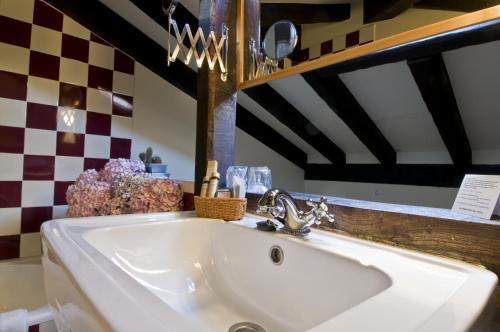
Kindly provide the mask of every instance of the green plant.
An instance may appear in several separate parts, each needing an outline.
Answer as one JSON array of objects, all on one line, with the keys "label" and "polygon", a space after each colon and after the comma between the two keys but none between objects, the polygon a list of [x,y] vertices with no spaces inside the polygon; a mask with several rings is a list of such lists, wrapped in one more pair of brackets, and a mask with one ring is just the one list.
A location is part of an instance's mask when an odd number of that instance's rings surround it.
[{"label": "green plant", "polygon": [[139,156],[140,160],[144,162],[145,164],[149,164],[152,163],[153,155],[153,149],[150,147],[148,147],[145,152],[140,153]]},{"label": "green plant", "polygon": [[158,155],[156,155],[152,157],[152,163],[161,164],[162,160],[161,159]]}]

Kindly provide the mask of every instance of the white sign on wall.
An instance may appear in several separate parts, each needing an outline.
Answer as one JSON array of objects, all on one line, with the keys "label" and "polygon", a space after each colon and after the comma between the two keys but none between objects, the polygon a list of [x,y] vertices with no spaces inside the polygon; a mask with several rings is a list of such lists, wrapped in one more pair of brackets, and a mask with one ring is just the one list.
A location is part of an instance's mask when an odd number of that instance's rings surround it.
[{"label": "white sign on wall", "polygon": [[500,193],[500,176],[492,175],[477,175],[468,174],[464,178],[453,206],[452,211],[478,217],[487,219],[491,219],[493,213],[500,215],[500,205],[499,201]]}]

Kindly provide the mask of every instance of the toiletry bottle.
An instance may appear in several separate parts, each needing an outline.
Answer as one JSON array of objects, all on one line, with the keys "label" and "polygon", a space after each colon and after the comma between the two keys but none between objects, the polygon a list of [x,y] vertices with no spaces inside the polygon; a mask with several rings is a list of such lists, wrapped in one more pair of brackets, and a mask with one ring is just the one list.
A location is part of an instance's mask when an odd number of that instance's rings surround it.
[{"label": "toiletry bottle", "polygon": [[215,197],[215,194],[218,188],[218,185],[220,177],[220,173],[216,172],[214,173],[212,173],[208,186],[207,198],[208,197]]},{"label": "toiletry bottle", "polygon": [[200,192],[200,197],[207,197],[207,195],[209,184],[209,177],[207,176],[205,176],[203,180],[203,181]]}]

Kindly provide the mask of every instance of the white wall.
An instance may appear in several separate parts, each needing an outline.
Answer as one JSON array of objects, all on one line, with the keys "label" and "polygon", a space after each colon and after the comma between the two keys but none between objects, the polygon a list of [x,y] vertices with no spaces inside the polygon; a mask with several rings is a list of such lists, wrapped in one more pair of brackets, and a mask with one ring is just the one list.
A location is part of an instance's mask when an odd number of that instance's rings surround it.
[{"label": "white wall", "polygon": [[235,156],[236,164],[240,165],[255,166],[268,166],[272,173],[273,187],[278,187],[288,191],[304,192],[304,171],[300,168],[238,128],[236,129]]},{"label": "white wall", "polygon": [[132,158],[138,158],[139,153],[145,151],[149,145],[153,148],[154,153],[162,157],[162,161],[168,165],[168,170],[172,178],[190,181],[194,180],[196,125],[196,100],[181,91],[142,65],[136,62],[135,73],[134,112],[132,151]]},{"label": "white wall", "polygon": [[433,207],[451,209],[458,190],[457,188],[446,188],[422,186],[395,185],[387,184],[361,183],[329,181],[319,181],[305,180],[305,192],[315,194],[340,197],[378,202]]}]

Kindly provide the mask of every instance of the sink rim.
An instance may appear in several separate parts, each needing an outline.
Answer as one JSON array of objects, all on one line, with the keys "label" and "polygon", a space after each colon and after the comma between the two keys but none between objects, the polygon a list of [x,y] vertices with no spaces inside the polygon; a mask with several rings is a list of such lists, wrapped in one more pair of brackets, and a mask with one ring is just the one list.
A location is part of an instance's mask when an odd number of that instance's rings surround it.
[{"label": "sink rim", "polygon": [[[172,310],[166,313],[164,303],[155,299],[153,294],[147,294],[132,286],[138,283],[83,239],[85,233],[94,229],[109,228],[154,222],[172,222],[187,218],[196,218],[193,212],[183,212],[179,213],[167,213],[84,218],[55,220],[42,224],[42,237],[45,245],[54,252],[92,304],[107,317],[111,326],[121,326],[120,322],[109,316],[109,303],[99,296],[99,290],[104,291],[106,287],[99,287],[91,281],[97,280],[117,289],[113,289],[115,295],[122,295],[122,310],[126,310],[128,305],[135,305],[139,317],[149,318],[147,323],[153,328],[164,327],[166,315],[170,325],[176,325],[179,331],[183,329],[190,331],[193,327]],[[461,313],[455,327],[459,330],[465,330],[470,327],[486,305],[496,284],[497,278],[492,272],[466,263],[376,243],[334,233],[313,229],[308,241],[282,234],[269,234],[269,236],[275,236],[320,250],[326,250],[353,260],[353,254],[347,257],[338,252],[338,247],[334,249],[328,239],[356,247],[377,250],[371,254],[384,253],[395,254],[398,258],[442,266],[467,274],[467,279],[441,307],[435,309],[433,315],[422,320],[418,331],[429,331],[443,323],[443,317],[440,313],[446,312],[458,305],[466,308],[467,314]],[[256,219],[263,219],[247,213],[243,220],[230,224],[242,227],[253,227]],[[328,323],[343,315],[343,313],[309,330],[315,332],[332,330]],[[362,303],[369,302],[390,290],[394,291],[393,286],[392,286]],[[122,291],[125,285],[130,286],[126,292]],[[359,309],[361,304],[347,311]],[[384,269],[380,271],[392,278]],[[222,221],[210,220],[210,222],[225,223]],[[163,303],[162,311],[157,307]],[[144,320],[139,326],[144,327]],[[477,289],[482,291],[478,295]],[[392,319],[399,319],[391,315]]]}]

